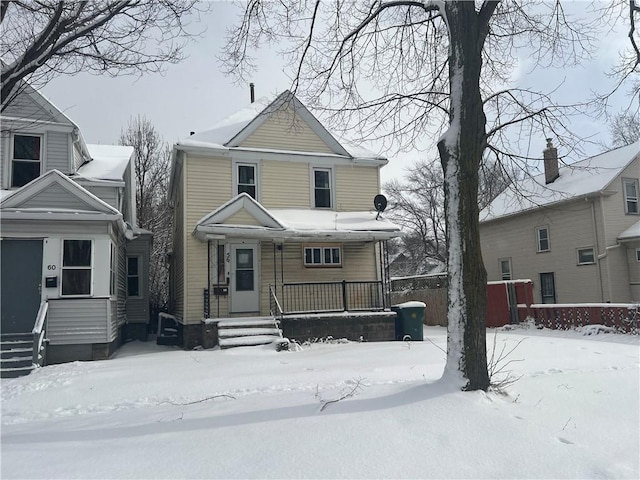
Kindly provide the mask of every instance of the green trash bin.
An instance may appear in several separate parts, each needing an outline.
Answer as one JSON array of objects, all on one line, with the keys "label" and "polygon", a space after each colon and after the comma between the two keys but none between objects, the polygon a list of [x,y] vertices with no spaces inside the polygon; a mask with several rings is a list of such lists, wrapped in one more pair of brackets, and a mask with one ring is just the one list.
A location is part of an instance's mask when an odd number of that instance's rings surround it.
[{"label": "green trash bin", "polygon": [[395,331],[396,340],[405,340],[409,339],[415,341],[423,341],[423,326],[425,314],[426,304],[418,301],[412,301],[392,306],[391,310],[396,312]]}]

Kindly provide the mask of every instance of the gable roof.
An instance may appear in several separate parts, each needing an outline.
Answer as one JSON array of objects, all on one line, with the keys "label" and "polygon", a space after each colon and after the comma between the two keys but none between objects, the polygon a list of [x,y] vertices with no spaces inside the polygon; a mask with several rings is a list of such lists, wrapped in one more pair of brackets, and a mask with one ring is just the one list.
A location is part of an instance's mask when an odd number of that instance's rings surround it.
[{"label": "gable roof", "polygon": [[291,106],[295,112],[328,147],[334,154],[348,158],[360,158],[386,160],[383,156],[374,153],[361,145],[340,137],[329,132],[292,92],[286,90],[272,100],[266,97],[261,98],[247,107],[240,110],[218,122],[212,128],[180,140],[176,143],[176,147],[225,148],[231,149],[236,148],[262,125],[273,114],[283,107]]},{"label": "gable roof", "polygon": [[199,226],[209,226],[223,223],[234,215],[243,210],[253,217],[260,226],[272,229],[282,229],[285,227],[280,223],[258,202],[246,193],[241,193],[199,220],[196,225]]},{"label": "gable roof", "polygon": [[[53,218],[51,214],[58,214],[70,219],[95,219],[99,220],[112,219],[120,219],[121,215],[119,211],[97,197],[69,178],[58,170],[51,170],[22,187],[11,195],[3,198],[0,202],[0,207],[3,217],[24,218],[27,214],[29,218],[38,217]],[[45,193],[52,193],[61,201],[54,205]]]},{"label": "gable roof", "polygon": [[494,199],[480,214],[480,221],[488,221],[525,212],[541,207],[549,206],[566,201],[596,194],[604,194],[609,186],[631,162],[640,157],[640,141],[629,145],[614,149],[572,164],[560,167],[559,171],[560,175],[554,182],[546,185],[544,173],[533,177],[528,177],[512,185]]}]

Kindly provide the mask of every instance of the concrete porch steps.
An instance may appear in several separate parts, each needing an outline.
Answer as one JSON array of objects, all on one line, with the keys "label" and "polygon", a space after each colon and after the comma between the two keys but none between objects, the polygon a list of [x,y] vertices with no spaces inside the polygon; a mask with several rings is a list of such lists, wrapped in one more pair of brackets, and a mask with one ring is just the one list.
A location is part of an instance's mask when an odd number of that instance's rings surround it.
[{"label": "concrete porch steps", "polygon": [[30,333],[18,333],[14,334],[4,334],[0,335],[0,378],[14,378],[27,375],[35,368],[33,361],[33,335]]},{"label": "concrete porch steps", "polygon": [[270,344],[282,338],[282,332],[277,323],[274,317],[245,317],[241,318],[225,318],[217,322],[218,328],[218,338],[220,348],[225,349],[243,346],[253,346]]}]

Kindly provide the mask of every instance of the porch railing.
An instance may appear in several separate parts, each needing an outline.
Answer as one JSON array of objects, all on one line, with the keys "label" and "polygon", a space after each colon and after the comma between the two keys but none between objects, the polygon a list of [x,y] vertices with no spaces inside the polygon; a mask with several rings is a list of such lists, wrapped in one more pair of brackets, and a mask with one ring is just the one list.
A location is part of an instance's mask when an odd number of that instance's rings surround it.
[{"label": "porch railing", "polygon": [[284,314],[299,313],[315,313],[353,311],[371,311],[382,310],[386,307],[382,281],[340,281],[338,282],[321,282],[285,283],[280,286],[279,306]]},{"label": "porch railing", "polygon": [[45,364],[45,350],[46,346],[45,343],[46,323],[48,308],[48,303],[46,300],[41,302],[34,327],[32,331],[33,337],[33,344],[32,361],[34,365],[41,366]]},{"label": "porch railing", "polygon": [[270,314],[276,318],[281,319],[283,315],[283,310],[277,297],[274,287],[271,285],[269,285],[270,305]]}]

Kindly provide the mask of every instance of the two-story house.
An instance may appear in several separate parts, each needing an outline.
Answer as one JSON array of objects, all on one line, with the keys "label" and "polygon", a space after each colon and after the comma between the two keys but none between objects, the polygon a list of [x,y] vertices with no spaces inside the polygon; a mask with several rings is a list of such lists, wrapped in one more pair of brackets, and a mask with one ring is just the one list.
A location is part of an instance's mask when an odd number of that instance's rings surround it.
[{"label": "two-story house", "polygon": [[[374,208],[374,198],[384,205],[385,199],[380,197],[380,170],[388,160],[330,133],[291,92],[286,91],[273,100],[261,99],[218,123],[212,128],[179,141],[174,147],[170,189],[175,221],[174,249],[171,257],[170,294],[171,309],[182,329],[184,347],[190,348],[201,343],[212,344],[203,337],[208,319],[225,319],[241,317],[280,317],[285,336],[299,338],[329,335],[371,339],[393,339],[393,312],[386,312],[384,257],[386,240],[399,235],[399,229]],[[385,317],[385,327],[373,327],[375,313]],[[349,318],[335,316],[337,312],[360,313]],[[220,333],[220,345],[234,343]],[[259,330],[245,327],[247,336]],[[349,331],[343,330],[348,322],[351,326]],[[312,321],[311,314],[321,315]],[[291,314],[297,314],[297,324]]]},{"label": "two-story house", "polygon": [[107,358],[120,344],[124,327],[129,338],[145,338],[148,321],[148,270],[151,233],[136,228],[134,154],[133,147],[86,144],[78,126],[40,93],[28,85],[24,85],[20,93],[2,112],[0,156],[1,177],[0,204],[1,232],[1,323],[3,343],[16,346],[13,353],[3,351],[3,374],[10,375],[12,367],[19,373],[42,361],[31,357],[29,351],[19,341],[28,341],[36,326],[45,341],[47,363]]},{"label": "two-story house", "polygon": [[534,284],[535,303],[627,303],[640,301],[640,210],[639,206],[640,142],[606,152],[569,165],[559,166],[556,149],[549,140],[544,153],[544,174],[518,182],[500,195],[481,213],[480,231],[483,257],[489,280],[531,279]]}]

